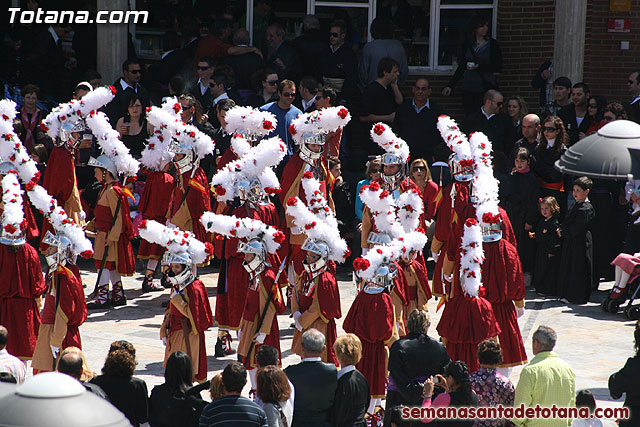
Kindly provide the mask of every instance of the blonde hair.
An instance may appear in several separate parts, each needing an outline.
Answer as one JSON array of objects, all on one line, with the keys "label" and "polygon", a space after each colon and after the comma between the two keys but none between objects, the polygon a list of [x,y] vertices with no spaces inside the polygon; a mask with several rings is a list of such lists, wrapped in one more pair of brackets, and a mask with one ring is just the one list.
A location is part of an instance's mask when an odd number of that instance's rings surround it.
[{"label": "blonde hair", "polygon": [[427,182],[432,181],[432,176],[430,170],[430,169],[426,160],[422,158],[417,158],[412,161],[410,165],[410,177],[413,172],[413,168],[416,164],[420,162],[424,165],[425,169],[425,181]]},{"label": "blonde hair", "polygon": [[214,401],[226,395],[226,391],[222,379],[222,373],[219,373],[213,377],[210,382],[210,386],[209,391],[212,401]]},{"label": "blonde hair", "polygon": [[83,382],[91,380],[93,377],[97,376],[97,373],[90,370],[85,356],[79,347],[71,346],[62,350],[58,358],[58,360],[62,359],[62,356],[72,353],[77,354],[81,357],[82,361],[82,373],[80,379]]},{"label": "blonde hair", "polygon": [[360,360],[362,356],[362,347],[360,339],[354,334],[350,333],[338,338],[334,343],[333,348],[337,358],[341,366],[356,365]]}]

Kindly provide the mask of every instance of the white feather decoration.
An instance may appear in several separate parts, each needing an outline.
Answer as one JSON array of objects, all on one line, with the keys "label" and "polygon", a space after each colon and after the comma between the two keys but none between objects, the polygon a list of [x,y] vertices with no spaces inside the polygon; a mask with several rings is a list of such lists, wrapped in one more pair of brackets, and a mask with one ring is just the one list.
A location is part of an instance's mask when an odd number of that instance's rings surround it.
[{"label": "white feather decoration", "polygon": [[213,255],[213,246],[208,242],[204,243],[198,240],[192,232],[188,231],[183,231],[177,228],[169,228],[153,220],[142,220],[139,225],[139,232],[141,237],[149,242],[164,246],[170,254],[188,253],[194,264],[200,264],[205,262],[210,255]]},{"label": "white feather decoration", "polygon": [[406,163],[408,162],[410,154],[408,144],[394,133],[389,126],[380,122],[373,125],[370,131],[371,138],[375,142],[386,152],[394,155],[402,159]]},{"label": "white feather decoration", "polygon": [[311,112],[302,114],[292,121],[288,129],[294,140],[298,145],[302,144],[305,140],[314,136],[323,135],[334,132],[343,127],[350,121],[351,117],[348,109],[342,106],[337,106],[320,110],[316,110]]},{"label": "white feather decoration", "polygon": [[174,122],[180,118],[179,114],[181,110],[181,106],[176,98],[172,97],[165,101],[160,108],[154,106],[149,109],[147,113],[147,120],[154,128],[154,132],[148,139],[145,148],[142,152],[140,162],[147,169],[155,171],[161,170],[173,159],[173,154],[168,150],[172,137],[171,129],[168,124]]},{"label": "white feather decoration", "polygon": [[2,218],[3,233],[13,238],[17,238],[21,236],[28,225],[25,220],[22,204],[22,192],[18,180],[17,173],[10,172],[2,180],[2,200],[4,207]]},{"label": "white feather decoration", "polygon": [[456,122],[451,117],[444,115],[438,117],[437,127],[443,139],[452,152],[456,154],[459,160],[466,160],[471,159],[471,150],[467,138],[460,130]]},{"label": "white feather decoration", "polygon": [[285,235],[279,230],[266,224],[261,221],[248,218],[238,218],[232,215],[221,215],[210,212],[205,212],[200,219],[207,232],[220,234],[230,238],[235,238],[247,240],[256,239],[263,241],[268,252],[274,254],[285,239]]},{"label": "white feather decoration", "polygon": [[271,133],[277,127],[277,120],[274,114],[267,111],[262,111],[250,107],[236,106],[227,111],[225,118],[226,124],[225,131],[232,135],[239,134],[249,139],[259,139]]},{"label": "white feather decoration", "polygon": [[463,291],[469,296],[474,297],[479,297],[481,286],[481,267],[484,260],[484,254],[482,246],[482,232],[480,227],[475,219],[470,218],[465,221],[461,247],[460,280]]}]

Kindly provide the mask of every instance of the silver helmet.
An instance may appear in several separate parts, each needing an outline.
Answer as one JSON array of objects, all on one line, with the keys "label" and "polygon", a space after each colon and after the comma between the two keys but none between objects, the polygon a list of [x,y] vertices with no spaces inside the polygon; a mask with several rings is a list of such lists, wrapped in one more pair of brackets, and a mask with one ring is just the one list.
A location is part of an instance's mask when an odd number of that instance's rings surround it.
[{"label": "silver helmet", "polygon": [[314,239],[310,239],[308,238],[303,245],[301,249],[319,256],[319,259],[312,263],[308,263],[305,258],[303,261],[303,265],[305,270],[309,275],[313,279],[324,272],[327,268],[327,264],[330,250],[329,251],[329,246],[325,241]]},{"label": "silver helmet", "polygon": [[266,195],[264,194],[261,183],[258,177],[253,177],[249,179],[244,177],[240,178],[236,183],[239,198],[241,203],[247,203],[256,208],[259,204],[264,204]]},{"label": "silver helmet", "polygon": [[381,175],[384,184],[384,188],[389,191],[395,190],[406,177],[406,163],[400,157],[390,153],[386,153],[382,155],[382,165],[399,165],[399,171],[392,175],[387,175],[383,172]]},{"label": "silver helmet", "polygon": [[464,182],[471,181],[474,175],[474,167],[473,160],[460,160],[458,156],[454,152],[449,158],[449,162],[450,170],[452,175],[456,181]]},{"label": "silver helmet", "polygon": [[500,213],[494,216],[489,213],[484,213],[482,220],[479,224],[481,228],[483,242],[494,242],[498,241],[503,238],[502,225],[502,219]]},{"label": "silver helmet", "polygon": [[370,294],[376,294],[384,291],[391,292],[393,288],[393,281],[398,273],[395,263],[384,262],[379,265],[373,278],[366,281],[364,287],[363,292]]},{"label": "silver helmet", "polygon": [[[249,278],[253,281],[265,268],[270,265],[267,258],[268,254],[266,246],[262,240],[258,239],[252,239],[247,242],[239,241],[237,252],[256,255],[250,262],[243,261],[243,266],[249,274]],[[255,289],[255,283],[251,285]]]},{"label": "silver helmet", "polygon": [[193,262],[191,256],[186,252],[182,252],[174,253],[166,251],[163,257],[162,263],[170,265],[173,264],[179,264],[183,266],[182,272],[176,274],[170,269],[166,280],[174,287],[181,291],[184,289],[194,281],[196,277]]},{"label": "silver helmet", "polygon": [[59,147],[63,146],[69,150],[75,150],[81,142],[81,138],[74,138],[73,133],[80,133],[89,130],[83,118],[79,118],[75,123],[64,123],[61,128],[59,136],[55,142],[54,140],[55,145]]},{"label": "silver helmet", "polygon": [[96,158],[90,157],[90,158],[87,164],[90,166],[100,168],[105,170],[111,173],[114,178],[118,178],[118,172],[115,164],[111,158],[104,154],[102,154]]},{"label": "silver helmet", "polygon": [[173,162],[179,173],[182,174],[189,171],[195,167],[197,167],[196,163],[197,163],[195,154],[194,150],[192,146],[188,145],[181,144],[174,140],[169,146],[168,150],[175,155],[179,154],[183,154],[185,156],[179,160],[174,160]]},{"label": "silver helmet", "polygon": [[1,163],[0,164],[0,176],[2,176],[6,175],[12,170],[16,171],[15,170],[15,168],[12,163],[8,162],[3,162]]},{"label": "silver helmet", "polygon": [[315,165],[321,159],[322,155],[322,150],[319,152],[315,152],[311,150],[308,146],[308,144],[315,144],[319,145],[324,146],[325,142],[325,134],[309,134],[302,136],[302,141],[300,144],[300,150],[299,154],[302,160],[311,165]]},{"label": "silver helmet", "polygon": [[62,235],[54,234],[50,231],[47,231],[41,242],[57,250],[55,252],[45,255],[45,259],[50,270],[51,271],[55,270],[58,265],[64,265],[68,262],[75,264],[76,256],[72,250],[72,243],[66,236]]},{"label": "silver helmet", "polygon": [[[23,245],[27,242],[26,237],[26,227],[23,231],[21,228],[19,235],[7,232],[4,227],[0,227],[0,244],[8,246],[19,246]],[[0,223],[4,223],[5,212],[0,216]]]}]

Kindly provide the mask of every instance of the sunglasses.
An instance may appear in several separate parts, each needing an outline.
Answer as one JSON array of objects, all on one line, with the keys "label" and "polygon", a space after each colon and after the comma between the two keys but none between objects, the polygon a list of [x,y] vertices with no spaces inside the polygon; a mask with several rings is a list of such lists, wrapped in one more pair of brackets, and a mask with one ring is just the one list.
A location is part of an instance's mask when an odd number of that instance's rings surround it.
[{"label": "sunglasses", "polygon": [[271,80],[266,82],[270,85],[275,85],[279,82],[276,80]]},{"label": "sunglasses", "polygon": [[210,88],[212,88],[218,85],[218,84],[214,82],[210,82],[209,85]]},{"label": "sunglasses", "polygon": [[423,166],[415,166],[414,168],[413,166],[413,171],[426,171],[426,168]]},{"label": "sunglasses", "polygon": [[628,84],[632,84],[637,83],[633,80],[628,80]]},{"label": "sunglasses", "polygon": [[341,35],[339,33],[335,32],[330,32],[329,35],[331,37],[337,38]]},{"label": "sunglasses", "polygon": [[198,66],[197,69],[201,71],[205,71],[209,69],[210,68],[212,67],[208,66]]},{"label": "sunglasses", "polygon": [[543,131],[546,132],[556,132],[558,129],[555,127],[543,127]]},{"label": "sunglasses", "polygon": [[596,108],[598,107],[597,104],[589,104],[588,107],[591,108]]},{"label": "sunglasses", "polygon": [[285,97],[295,97],[296,95],[296,93],[294,92],[284,92],[281,94]]},{"label": "sunglasses", "polygon": [[128,71],[133,74],[139,74],[141,73],[141,69],[135,69]]},{"label": "sunglasses", "polygon": [[316,99],[322,99],[326,97],[322,95],[316,95]]},{"label": "sunglasses", "polygon": [[617,120],[616,119],[616,117],[606,116],[605,114],[604,119],[604,121],[608,122],[613,121]]}]

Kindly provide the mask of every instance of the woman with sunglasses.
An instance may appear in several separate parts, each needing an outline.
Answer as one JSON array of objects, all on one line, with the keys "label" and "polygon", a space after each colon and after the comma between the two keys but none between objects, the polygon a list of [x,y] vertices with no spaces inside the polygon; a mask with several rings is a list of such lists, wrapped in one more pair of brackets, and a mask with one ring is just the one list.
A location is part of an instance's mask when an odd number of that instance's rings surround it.
[{"label": "woman with sunglasses", "polygon": [[355,229],[354,243],[352,246],[354,253],[354,257],[360,256],[356,252],[361,250],[360,246],[364,204],[360,196],[360,190],[364,185],[368,185],[375,180],[380,179],[382,170],[381,158],[378,156],[373,158],[366,163],[366,178],[358,182],[357,185],[355,195],[355,209],[356,217],[354,220],[354,231]]},{"label": "woman with sunglasses", "polygon": [[435,215],[436,205],[434,201],[438,191],[438,185],[433,181],[431,173],[426,161],[425,159],[419,158],[412,161],[410,167],[410,178],[420,189],[423,195],[423,199],[425,206],[424,217],[426,221],[432,220]]},{"label": "woman with sunglasses", "polygon": [[562,218],[566,210],[567,198],[564,187],[564,179],[562,174],[554,168],[554,164],[561,156],[564,152],[569,141],[569,136],[566,131],[562,120],[556,116],[549,116],[544,121],[542,127],[542,133],[540,137],[540,141],[535,150],[535,156],[536,161],[533,165],[533,170],[540,184],[540,197],[543,198],[549,196],[555,197],[560,206],[561,213],[560,217]]},{"label": "woman with sunglasses", "polygon": [[605,98],[598,95],[594,95],[589,98],[587,106],[587,113],[591,119],[590,122],[591,123],[586,133],[579,132],[579,139],[583,139],[583,138],[596,132],[606,123],[604,120],[604,109],[607,104]]},{"label": "woman with sunglasses", "polygon": [[253,74],[254,87],[259,87],[256,93],[248,97],[246,104],[255,108],[258,108],[271,102],[277,101],[278,97],[277,92],[279,77],[277,73],[270,69],[262,69]]}]

